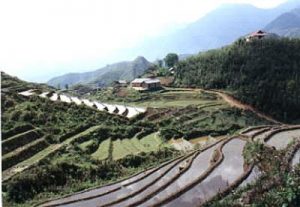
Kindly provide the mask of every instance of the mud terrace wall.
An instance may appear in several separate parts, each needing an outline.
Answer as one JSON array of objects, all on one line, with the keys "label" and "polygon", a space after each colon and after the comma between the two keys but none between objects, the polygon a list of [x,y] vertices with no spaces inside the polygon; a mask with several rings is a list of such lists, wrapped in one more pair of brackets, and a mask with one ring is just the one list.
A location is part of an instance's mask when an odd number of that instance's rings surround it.
[{"label": "mud terrace wall", "polygon": [[100,111],[105,111],[109,113],[130,118],[128,119],[135,117],[140,114],[146,112],[146,108],[123,105],[118,104],[118,105],[111,104],[93,101],[86,99],[81,99],[77,97],[71,96],[69,96],[65,94],[61,94],[53,92],[46,92],[38,93],[35,89],[32,89],[18,93],[19,95],[26,96],[30,96],[37,95],[42,98],[48,98],[52,101],[60,101],[68,103],[76,103],[74,104],[79,105],[83,104],[89,107],[95,108],[99,110]]}]

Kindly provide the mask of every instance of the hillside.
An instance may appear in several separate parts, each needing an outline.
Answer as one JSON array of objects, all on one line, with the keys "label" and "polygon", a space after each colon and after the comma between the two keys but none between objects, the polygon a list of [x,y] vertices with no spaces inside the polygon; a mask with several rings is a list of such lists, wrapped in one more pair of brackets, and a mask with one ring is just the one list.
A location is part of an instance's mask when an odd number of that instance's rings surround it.
[{"label": "hillside", "polygon": [[144,71],[148,69],[151,63],[147,61],[144,57],[138,57],[132,61],[127,61],[111,64],[99,69],[95,71],[88,72],[82,73],[73,73],[53,78],[47,82],[50,85],[56,87],[60,86],[62,89],[66,85],[70,86],[78,84],[88,84],[96,86],[107,86],[116,80],[127,80],[129,81],[135,78],[144,73]]},{"label": "hillside", "polygon": [[275,33],[281,36],[288,37],[300,37],[300,7],[289,12],[283,14],[278,17],[270,23],[265,27],[265,30],[269,32]]},{"label": "hillside", "polygon": [[231,93],[240,100],[251,105],[268,114],[283,121],[295,121],[299,122],[300,112],[300,69],[300,55],[298,51],[300,51],[300,39],[274,39],[255,40],[247,43],[243,38],[231,45],[217,50],[209,51],[190,58],[179,63],[177,68],[175,81],[177,86],[192,87],[198,87],[210,89],[225,89]]},{"label": "hillside", "polygon": [[251,32],[264,28],[269,23],[280,15],[293,9],[300,5],[299,1],[292,0],[278,6],[278,7],[270,9],[265,9],[257,8],[251,5],[245,4],[225,4],[217,8],[206,15],[192,23],[188,24],[180,30],[154,38],[147,39],[142,43],[133,48],[129,51],[125,51],[133,56],[142,54],[149,59],[154,59],[158,57],[162,57],[169,52],[174,52],[180,54],[195,54],[201,51],[218,48],[230,44],[240,37]]},{"label": "hillside", "polygon": [[[191,90],[168,90],[142,94],[142,97],[129,97],[120,101],[116,106],[120,107],[124,100],[132,105],[148,106],[147,111],[134,117],[130,120],[120,115],[116,112],[108,112],[83,104],[78,104],[71,102],[64,102],[69,95],[45,86],[25,82],[2,73],[2,93],[1,97],[2,105],[2,173],[4,206],[31,206],[47,199],[56,197],[88,188],[109,183],[132,175],[171,159],[190,152],[192,150],[204,147],[221,139],[247,126],[272,124],[272,122],[256,116],[254,112],[231,107],[215,94],[210,94],[203,91]],[[79,99],[102,100],[96,98],[101,91],[93,95]],[[37,89],[30,93],[18,93],[29,90]],[[58,93],[61,99],[51,97]],[[44,92],[53,91],[49,96]],[[111,100],[115,97],[111,93]]]}]

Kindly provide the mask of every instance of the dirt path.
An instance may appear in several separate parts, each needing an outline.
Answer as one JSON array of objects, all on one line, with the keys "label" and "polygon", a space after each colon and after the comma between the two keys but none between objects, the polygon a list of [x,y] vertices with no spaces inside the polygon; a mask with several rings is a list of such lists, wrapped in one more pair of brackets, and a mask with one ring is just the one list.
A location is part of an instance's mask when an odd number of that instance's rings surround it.
[{"label": "dirt path", "polygon": [[186,90],[201,91],[208,93],[215,94],[222,98],[223,100],[231,106],[234,107],[244,110],[248,110],[253,112],[254,113],[259,117],[267,120],[275,124],[283,124],[283,123],[276,120],[270,116],[267,115],[259,111],[252,106],[241,102],[233,97],[221,91],[213,90],[196,89],[192,88],[186,88]]},{"label": "dirt path", "polygon": [[220,91],[206,90],[201,90],[207,92],[207,93],[211,93],[216,94],[221,97],[224,101],[228,103],[230,106],[238,108],[243,110],[247,110],[251,111],[257,115],[258,117],[263,118],[271,122],[278,124],[282,124],[282,123],[274,119],[270,116],[267,115],[260,112],[252,106],[247,104],[245,104],[241,102],[233,97],[225,93]]}]

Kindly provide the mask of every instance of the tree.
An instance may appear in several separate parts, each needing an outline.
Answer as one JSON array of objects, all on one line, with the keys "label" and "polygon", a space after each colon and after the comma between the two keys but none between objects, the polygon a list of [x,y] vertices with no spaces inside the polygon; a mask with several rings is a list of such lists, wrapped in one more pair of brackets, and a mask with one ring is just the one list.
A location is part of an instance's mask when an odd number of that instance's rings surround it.
[{"label": "tree", "polygon": [[168,67],[173,67],[177,62],[178,64],[178,61],[179,59],[177,54],[173,53],[169,53],[164,59],[165,62]]},{"label": "tree", "polygon": [[163,61],[161,60],[157,60],[158,67],[162,67],[163,65]]}]

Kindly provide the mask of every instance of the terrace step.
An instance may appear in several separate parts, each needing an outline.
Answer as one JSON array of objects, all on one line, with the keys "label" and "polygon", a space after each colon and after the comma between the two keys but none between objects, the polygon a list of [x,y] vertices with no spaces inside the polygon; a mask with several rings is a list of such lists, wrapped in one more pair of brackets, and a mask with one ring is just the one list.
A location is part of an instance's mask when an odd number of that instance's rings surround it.
[{"label": "terrace step", "polygon": [[244,162],[242,154],[246,142],[242,140],[238,139],[232,139],[222,147],[222,151],[224,158],[222,162],[202,181],[193,187],[188,191],[172,200],[165,205],[168,206],[199,206],[219,193],[225,190],[238,179],[242,176],[244,172],[244,167],[243,169]]},{"label": "terrace step", "polygon": [[144,171],[140,172],[125,179],[103,186],[90,189],[68,195],[62,198],[56,199],[49,201],[47,201],[40,205],[42,207],[49,206],[63,205],[75,203],[82,201],[91,199],[103,196],[112,192],[114,192],[120,189],[133,184],[147,178],[149,176],[156,173],[159,169],[169,164],[170,163],[180,159],[182,157],[179,157],[172,160],[166,162],[161,165],[161,166],[144,170]]},{"label": "terrace step", "polygon": [[2,142],[10,137],[14,136],[18,134],[23,133],[30,130],[34,129],[34,127],[33,126],[29,124],[24,124],[26,125],[22,125],[14,127],[14,128],[7,131],[2,131]]},{"label": "terrace step", "polygon": [[7,140],[2,141],[2,155],[4,155],[16,149],[33,141],[41,137],[42,135],[41,131],[37,129],[34,129],[27,131],[13,136],[6,139]]},{"label": "terrace step", "polygon": [[111,138],[107,139],[101,142],[101,143],[96,151],[92,154],[91,155],[93,159],[100,160],[105,160],[109,158],[110,148],[111,142]]},{"label": "terrace step", "polygon": [[[188,156],[174,160],[174,161],[167,163],[161,167],[145,175],[140,179],[135,182],[130,183],[121,186],[117,189],[109,193],[104,193],[100,195],[85,197],[84,199],[74,200],[67,205],[63,206],[103,206],[116,204],[128,198],[139,194],[155,184],[155,183],[163,178],[167,174],[176,166],[177,166],[184,161],[190,158],[193,154],[188,155]],[[52,206],[45,204],[41,206]]]},{"label": "terrace step", "polygon": [[112,114],[116,114],[127,117],[128,118],[132,118],[141,113],[147,112],[145,108],[137,107],[128,107],[120,105],[114,105],[105,103],[101,103],[96,101],[91,101],[87,99],[82,99],[82,100],[77,97],[69,96],[64,94],[60,94],[53,92],[43,92],[39,94],[33,89],[32,89],[18,93],[21,95],[26,96],[30,96],[37,95],[40,97],[44,98],[48,98],[53,101],[60,101],[68,103],[76,103],[74,104],[79,105],[83,104],[89,107],[97,108],[100,111],[107,111],[107,112]]},{"label": "terrace step", "polygon": [[33,155],[33,156],[15,165],[7,169],[2,172],[2,182],[8,180],[15,175],[29,168],[35,164],[40,162],[42,160],[59,150],[63,147],[70,144],[75,141],[83,135],[87,133],[91,133],[93,131],[97,129],[102,126],[93,126],[82,132],[68,138],[61,143],[59,144],[53,144],[46,148]]},{"label": "terrace step", "polygon": [[49,144],[45,141],[44,137],[29,143],[26,145],[22,146],[11,152],[2,157],[2,170],[5,170],[12,166],[17,164],[31,157],[35,154],[49,146]]},{"label": "terrace step", "polygon": [[59,144],[54,144],[56,145],[51,145],[43,150],[38,152],[31,157],[17,164],[10,168],[9,168],[2,172],[2,182],[4,182],[8,180],[15,175],[29,168],[35,164],[39,162],[48,156],[53,153],[57,150],[63,145]]}]

